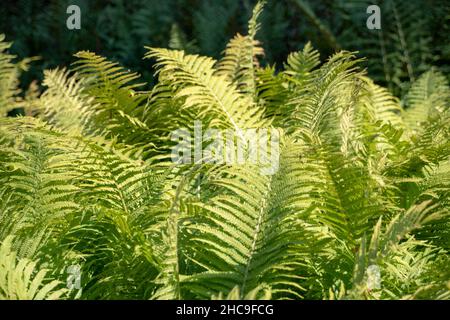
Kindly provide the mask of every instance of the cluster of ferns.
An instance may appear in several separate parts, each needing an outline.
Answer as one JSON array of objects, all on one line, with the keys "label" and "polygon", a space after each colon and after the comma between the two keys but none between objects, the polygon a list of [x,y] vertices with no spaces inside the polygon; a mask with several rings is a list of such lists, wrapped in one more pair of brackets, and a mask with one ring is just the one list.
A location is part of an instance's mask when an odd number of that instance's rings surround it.
[{"label": "cluster of ferns", "polygon": [[[322,60],[311,44],[289,55],[283,66],[263,66],[258,62],[264,51],[257,39],[264,2],[257,2],[246,33],[231,39],[219,60],[178,50],[148,47],[144,59],[155,72],[156,82],[152,87],[137,74],[93,52],[78,52],[71,67],[45,70],[43,82],[20,93],[18,79],[31,61],[19,61],[7,51],[11,44],[0,35],[0,299],[450,299],[450,187],[450,91],[445,75],[433,67],[409,84],[409,91],[400,99],[371,79],[355,53],[341,50]],[[171,162],[172,132],[180,128],[194,131],[194,121],[201,121],[204,128],[223,130],[276,129],[279,134],[279,165],[273,175],[262,174],[258,163],[244,164],[197,162],[183,164]],[[7,117],[8,111],[20,107],[25,110],[25,116]]]}]

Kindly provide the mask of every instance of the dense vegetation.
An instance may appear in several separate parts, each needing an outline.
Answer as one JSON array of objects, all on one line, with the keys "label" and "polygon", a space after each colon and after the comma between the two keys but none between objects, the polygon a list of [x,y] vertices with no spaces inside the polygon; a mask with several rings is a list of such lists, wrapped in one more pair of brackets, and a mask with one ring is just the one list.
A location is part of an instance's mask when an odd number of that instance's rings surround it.
[{"label": "dense vegetation", "polygon": [[[264,50],[258,40],[263,1],[254,7],[246,35],[236,35],[228,44],[220,60],[188,53],[199,45],[211,50],[216,47],[204,43],[176,45],[180,50],[146,47],[143,65],[148,69],[154,64],[155,84],[147,84],[139,75],[89,50],[78,52],[71,67],[45,70],[42,93],[36,84],[21,93],[19,78],[29,68],[30,59],[20,60],[8,51],[11,45],[0,35],[0,299],[346,299],[450,299],[450,214],[449,209],[450,175],[450,92],[445,71],[421,63],[407,83],[402,75],[382,83],[399,88],[390,92],[368,76],[365,62],[352,52],[339,50],[324,61],[309,42],[277,67],[260,63]],[[201,121],[204,128],[243,130],[269,128],[280,132],[279,167],[273,175],[262,174],[258,164],[198,163],[180,165],[171,161],[172,131],[183,127],[194,132],[194,121]],[[80,266],[82,289],[67,287],[68,267]],[[8,117],[10,110],[24,108],[26,116]],[[395,51],[402,62],[399,70],[408,66],[400,51]],[[295,1],[301,8],[306,1]],[[403,93],[398,99],[391,92]],[[132,50],[124,43],[122,50]]]}]

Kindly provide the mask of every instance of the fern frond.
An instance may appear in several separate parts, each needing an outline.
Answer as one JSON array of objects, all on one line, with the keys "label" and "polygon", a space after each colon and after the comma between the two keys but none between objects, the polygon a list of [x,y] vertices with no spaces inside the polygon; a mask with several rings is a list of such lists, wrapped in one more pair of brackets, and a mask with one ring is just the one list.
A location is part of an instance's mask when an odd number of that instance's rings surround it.
[{"label": "fern frond", "polygon": [[45,278],[49,270],[41,269],[39,271],[37,262],[26,259],[18,259],[16,253],[11,249],[13,237],[9,236],[0,243],[0,300],[54,300],[64,298],[69,290],[62,288],[60,281],[56,280],[50,281]]},{"label": "fern frond", "polygon": [[405,121],[411,130],[415,131],[419,130],[422,124],[431,116],[435,113],[439,113],[448,112],[450,104],[450,89],[444,76],[435,70],[430,70],[422,75],[417,81],[413,83],[411,88],[407,96],[406,104],[407,108],[404,115]]},{"label": "fern frond", "polygon": [[140,77],[137,73],[132,73],[119,66],[115,63],[107,61],[105,58],[90,52],[80,52],[74,56],[80,59],[74,63],[74,70],[80,77],[84,79],[84,91],[88,97],[93,98],[93,110],[89,111],[89,117],[91,121],[90,127],[93,132],[103,135],[108,139],[112,140],[117,139],[119,143],[132,145],[136,153],[144,153],[144,157],[148,157],[148,153],[150,153],[154,146],[146,137],[153,135],[153,131],[147,124],[142,121],[144,109],[144,102],[149,96],[145,93],[135,91],[143,85],[135,82]]},{"label": "fern frond", "polygon": [[202,57],[195,55],[186,55],[181,51],[174,51],[163,49],[156,49],[148,48],[149,52],[145,58],[155,58],[158,62],[160,80],[170,82],[173,87],[176,88],[176,97],[185,98],[184,102],[183,109],[195,109],[198,118],[207,122],[210,127],[223,128],[231,128],[240,133],[240,129],[259,127],[263,127],[264,121],[261,119],[262,113],[250,100],[239,94],[233,85],[223,77],[215,75],[214,66],[215,62],[213,59]]},{"label": "fern frond", "polygon": [[[311,191],[309,187],[298,185],[296,181],[308,181],[308,174],[300,160],[301,147],[287,140],[281,150],[280,170],[272,177],[262,176],[253,170],[238,167],[218,168],[211,173],[212,178],[205,187],[220,191],[203,203],[192,203],[196,207],[201,208],[205,213],[204,218],[199,217],[198,222],[187,227],[193,232],[188,242],[196,244],[192,250],[186,253],[193,263],[200,268],[198,273],[185,277],[183,287],[200,296],[231,293],[236,284],[239,284],[240,299],[257,289],[259,283],[264,283],[271,288],[272,295],[279,298],[300,297],[305,290],[301,283],[302,277],[298,275],[307,267],[304,263],[308,254],[320,252],[327,240],[308,227],[306,221],[309,217],[311,202],[307,196]],[[254,187],[250,193],[246,187],[250,182]],[[233,244],[224,248],[225,243]],[[306,242],[311,245],[305,247]]]},{"label": "fern frond", "polygon": [[299,81],[299,84],[309,76],[313,69],[317,67],[320,63],[320,55],[318,51],[313,48],[309,41],[304,47],[302,51],[292,53],[288,56],[287,61],[285,65],[285,73],[290,76],[294,77],[295,81]]},{"label": "fern frond", "polygon": [[13,63],[13,59],[17,57],[6,52],[11,47],[12,43],[5,42],[5,35],[0,33],[0,116],[6,116],[6,113],[16,107],[15,97],[20,91],[18,87],[19,83],[19,77],[20,73],[17,65]]},{"label": "fern frond", "polygon": [[257,57],[263,55],[264,53],[263,49],[259,46],[259,42],[250,38],[249,36],[244,36],[237,34],[227,45],[227,47],[224,53],[224,57],[219,62],[217,66],[217,75],[222,76],[226,76],[228,80],[237,86],[240,91],[253,97],[255,96],[256,81],[255,78],[255,70],[258,66]]},{"label": "fern frond", "polygon": [[345,52],[340,52],[331,57],[328,62],[321,67],[309,80],[302,91],[298,95],[292,99],[292,103],[297,105],[293,115],[293,120],[288,121],[298,128],[305,129],[311,132],[319,134],[325,130],[330,132],[329,125],[333,118],[330,114],[334,114],[335,117],[339,107],[338,101],[343,93],[339,91],[352,80],[356,75],[357,69],[356,65],[358,61],[354,57],[351,53]]},{"label": "fern frond", "polygon": [[217,70],[217,75],[221,76],[224,75],[234,84],[238,87],[240,91],[248,95],[254,99],[256,99],[256,73],[255,69],[259,66],[258,60],[258,56],[262,56],[264,52],[259,43],[255,38],[260,26],[258,19],[263,9],[265,2],[260,0],[253,9],[253,14],[249,22],[248,31],[248,36],[242,36],[238,34],[228,43],[222,60],[218,63]]},{"label": "fern frond", "polygon": [[83,132],[87,133],[89,122],[89,113],[94,109],[92,96],[91,99],[83,93],[83,80],[77,81],[76,76],[70,77],[69,72],[64,69],[56,69],[44,71],[44,77],[43,85],[48,88],[42,95],[39,100],[39,109],[42,110],[42,116],[50,123],[64,130],[81,133]]},{"label": "fern frond", "polygon": [[177,24],[173,24],[171,29],[169,42],[168,45],[169,48],[175,50],[182,50],[187,52],[193,54],[197,53],[199,49],[198,48],[195,40],[189,41],[187,40],[186,36],[182,31]]}]

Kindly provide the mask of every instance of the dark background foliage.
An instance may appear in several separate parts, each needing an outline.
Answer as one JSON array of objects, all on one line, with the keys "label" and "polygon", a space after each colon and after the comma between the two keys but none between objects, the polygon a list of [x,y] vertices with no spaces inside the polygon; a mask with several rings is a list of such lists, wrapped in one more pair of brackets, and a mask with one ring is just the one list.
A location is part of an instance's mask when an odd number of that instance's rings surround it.
[{"label": "dark background foliage", "polygon": [[[148,62],[142,60],[144,45],[156,47],[172,47],[218,58],[229,40],[236,32],[245,33],[247,22],[256,0],[18,0],[13,1],[3,1],[0,7],[0,33],[5,33],[8,41],[15,41],[11,51],[21,57],[40,56],[41,60],[34,63],[30,71],[24,75],[23,86],[27,86],[33,79],[42,79],[42,70],[70,64],[73,60],[73,54],[81,50],[90,50],[118,61],[128,68],[138,71],[149,81],[152,76],[152,70]],[[407,90],[410,82],[432,65],[438,66],[448,75],[450,56],[449,34],[450,2],[446,0],[387,0],[383,1],[359,0],[323,0],[319,1],[283,0],[269,0],[262,16],[262,28],[257,38],[262,42],[266,53],[261,62],[281,66],[290,52],[301,49],[308,40],[321,52],[322,59],[338,49],[356,50],[367,59],[368,72],[373,78],[396,94],[401,95]],[[367,16],[366,9],[369,4],[378,4],[382,11],[382,30],[367,30],[366,25]],[[67,8],[71,3],[79,5],[82,12],[82,29],[70,31],[66,28]]]}]

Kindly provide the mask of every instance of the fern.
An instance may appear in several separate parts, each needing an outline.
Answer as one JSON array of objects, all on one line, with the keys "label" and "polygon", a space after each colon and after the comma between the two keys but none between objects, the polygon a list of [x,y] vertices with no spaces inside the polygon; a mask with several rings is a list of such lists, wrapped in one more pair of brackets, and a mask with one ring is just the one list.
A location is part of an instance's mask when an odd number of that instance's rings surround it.
[{"label": "fern", "polygon": [[[407,78],[413,81],[408,93],[398,97],[369,76],[364,68],[366,61],[347,51],[336,52],[323,62],[311,43],[287,56],[285,64],[262,66],[261,27],[264,2],[257,2],[248,25],[248,35],[236,35],[225,48],[223,59],[215,59],[197,54],[190,35],[174,27],[169,49],[146,47],[145,61],[154,63],[156,83],[148,89],[141,76],[93,52],[78,51],[71,69],[45,70],[42,95],[33,85],[19,101],[15,57],[3,52],[10,46],[1,41],[0,109],[6,111],[18,101],[27,108],[27,117],[0,117],[0,299],[449,299],[448,273],[449,251],[449,98],[446,77],[434,68],[420,75],[423,66],[416,63],[416,52],[410,44],[406,11],[391,0],[388,8],[394,16],[395,28],[385,30],[394,38],[397,56],[385,55],[387,83],[407,91],[401,82]],[[191,138],[184,141],[183,147],[200,147],[205,151],[191,163],[172,163],[174,129],[198,134],[200,122],[203,130],[214,129],[232,132],[233,142],[248,142],[251,137],[261,138],[259,130],[267,131],[271,144],[257,162],[211,161],[212,139],[205,134],[200,146]],[[230,6],[206,1],[197,17],[202,23],[228,25],[237,3]],[[337,42],[306,1],[294,1],[335,48]],[[64,287],[69,266],[77,266],[82,274],[80,291]],[[132,13],[140,17],[131,36],[149,37],[142,25],[152,11],[145,7]],[[125,8],[128,4],[119,0],[105,10],[104,22],[118,14],[114,8]],[[201,50],[206,44],[213,51],[226,45],[220,39],[212,46],[204,33],[198,43]],[[222,17],[212,22],[204,18],[219,7]],[[236,155],[238,148],[235,144],[226,156]],[[168,9],[167,4],[160,4],[161,13]],[[174,26],[173,15],[166,27]]]},{"label": "fern", "polygon": [[19,88],[19,78],[22,70],[27,70],[29,64],[33,59],[25,59],[17,64],[12,61],[17,57],[8,53],[7,51],[13,43],[5,42],[5,35],[0,33],[0,107],[0,116],[5,116],[10,111],[19,106],[18,102],[20,101],[18,94],[22,92]]},{"label": "fern", "polygon": [[11,250],[12,237],[8,237],[0,244],[0,271],[0,300],[52,300],[64,298],[67,290],[58,288],[61,284],[58,280],[49,281],[45,281],[47,271],[43,269],[36,272],[37,262],[24,259],[17,259],[16,253]]},{"label": "fern", "polygon": [[[191,108],[204,109],[198,115],[206,114],[204,119],[211,127],[232,128],[238,131],[249,128],[262,126],[261,113],[256,106],[252,107],[247,107],[253,103],[238,93],[236,89],[222,76],[215,75],[214,68],[215,61],[209,58],[201,57],[194,55],[186,55],[181,51],[171,51],[164,49],[153,49],[149,48],[149,53],[145,58],[156,58],[161,69],[159,70],[161,81],[171,82],[172,86],[176,86],[176,97],[186,98],[185,99],[183,108]],[[216,114],[219,118],[211,119],[211,114]],[[214,113],[209,111],[214,109]]]},{"label": "fern", "polygon": [[424,122],[435,113],[444,113],[448,111],[449,99],[449,88],[445,77],[435,70],[430,70],[419,78],[412,86],[408,94],[406,103],[408,107],[405,113],[405,121],[412,130],[417,130],[419,123]]},{"label": "fern", "polygon": [[236,37],[231,40],[226,49],[224,58],[220,61],[217,74],[220,75],[226,75],[228,79],[232,82],[239,84],[240,91],[250,95],[250,97],[255,98],[256,90],[256,86],[255,67],[258,67],[258,62],[257,57],[263,55],[264,53],[263,49],[259,46],[259,42],[255,38],[260,26],[258,19],[263,9],[264,2],[258,2],[253,11],[253,14],[249,22],[249,35],[244,37],[238,34]]}]

